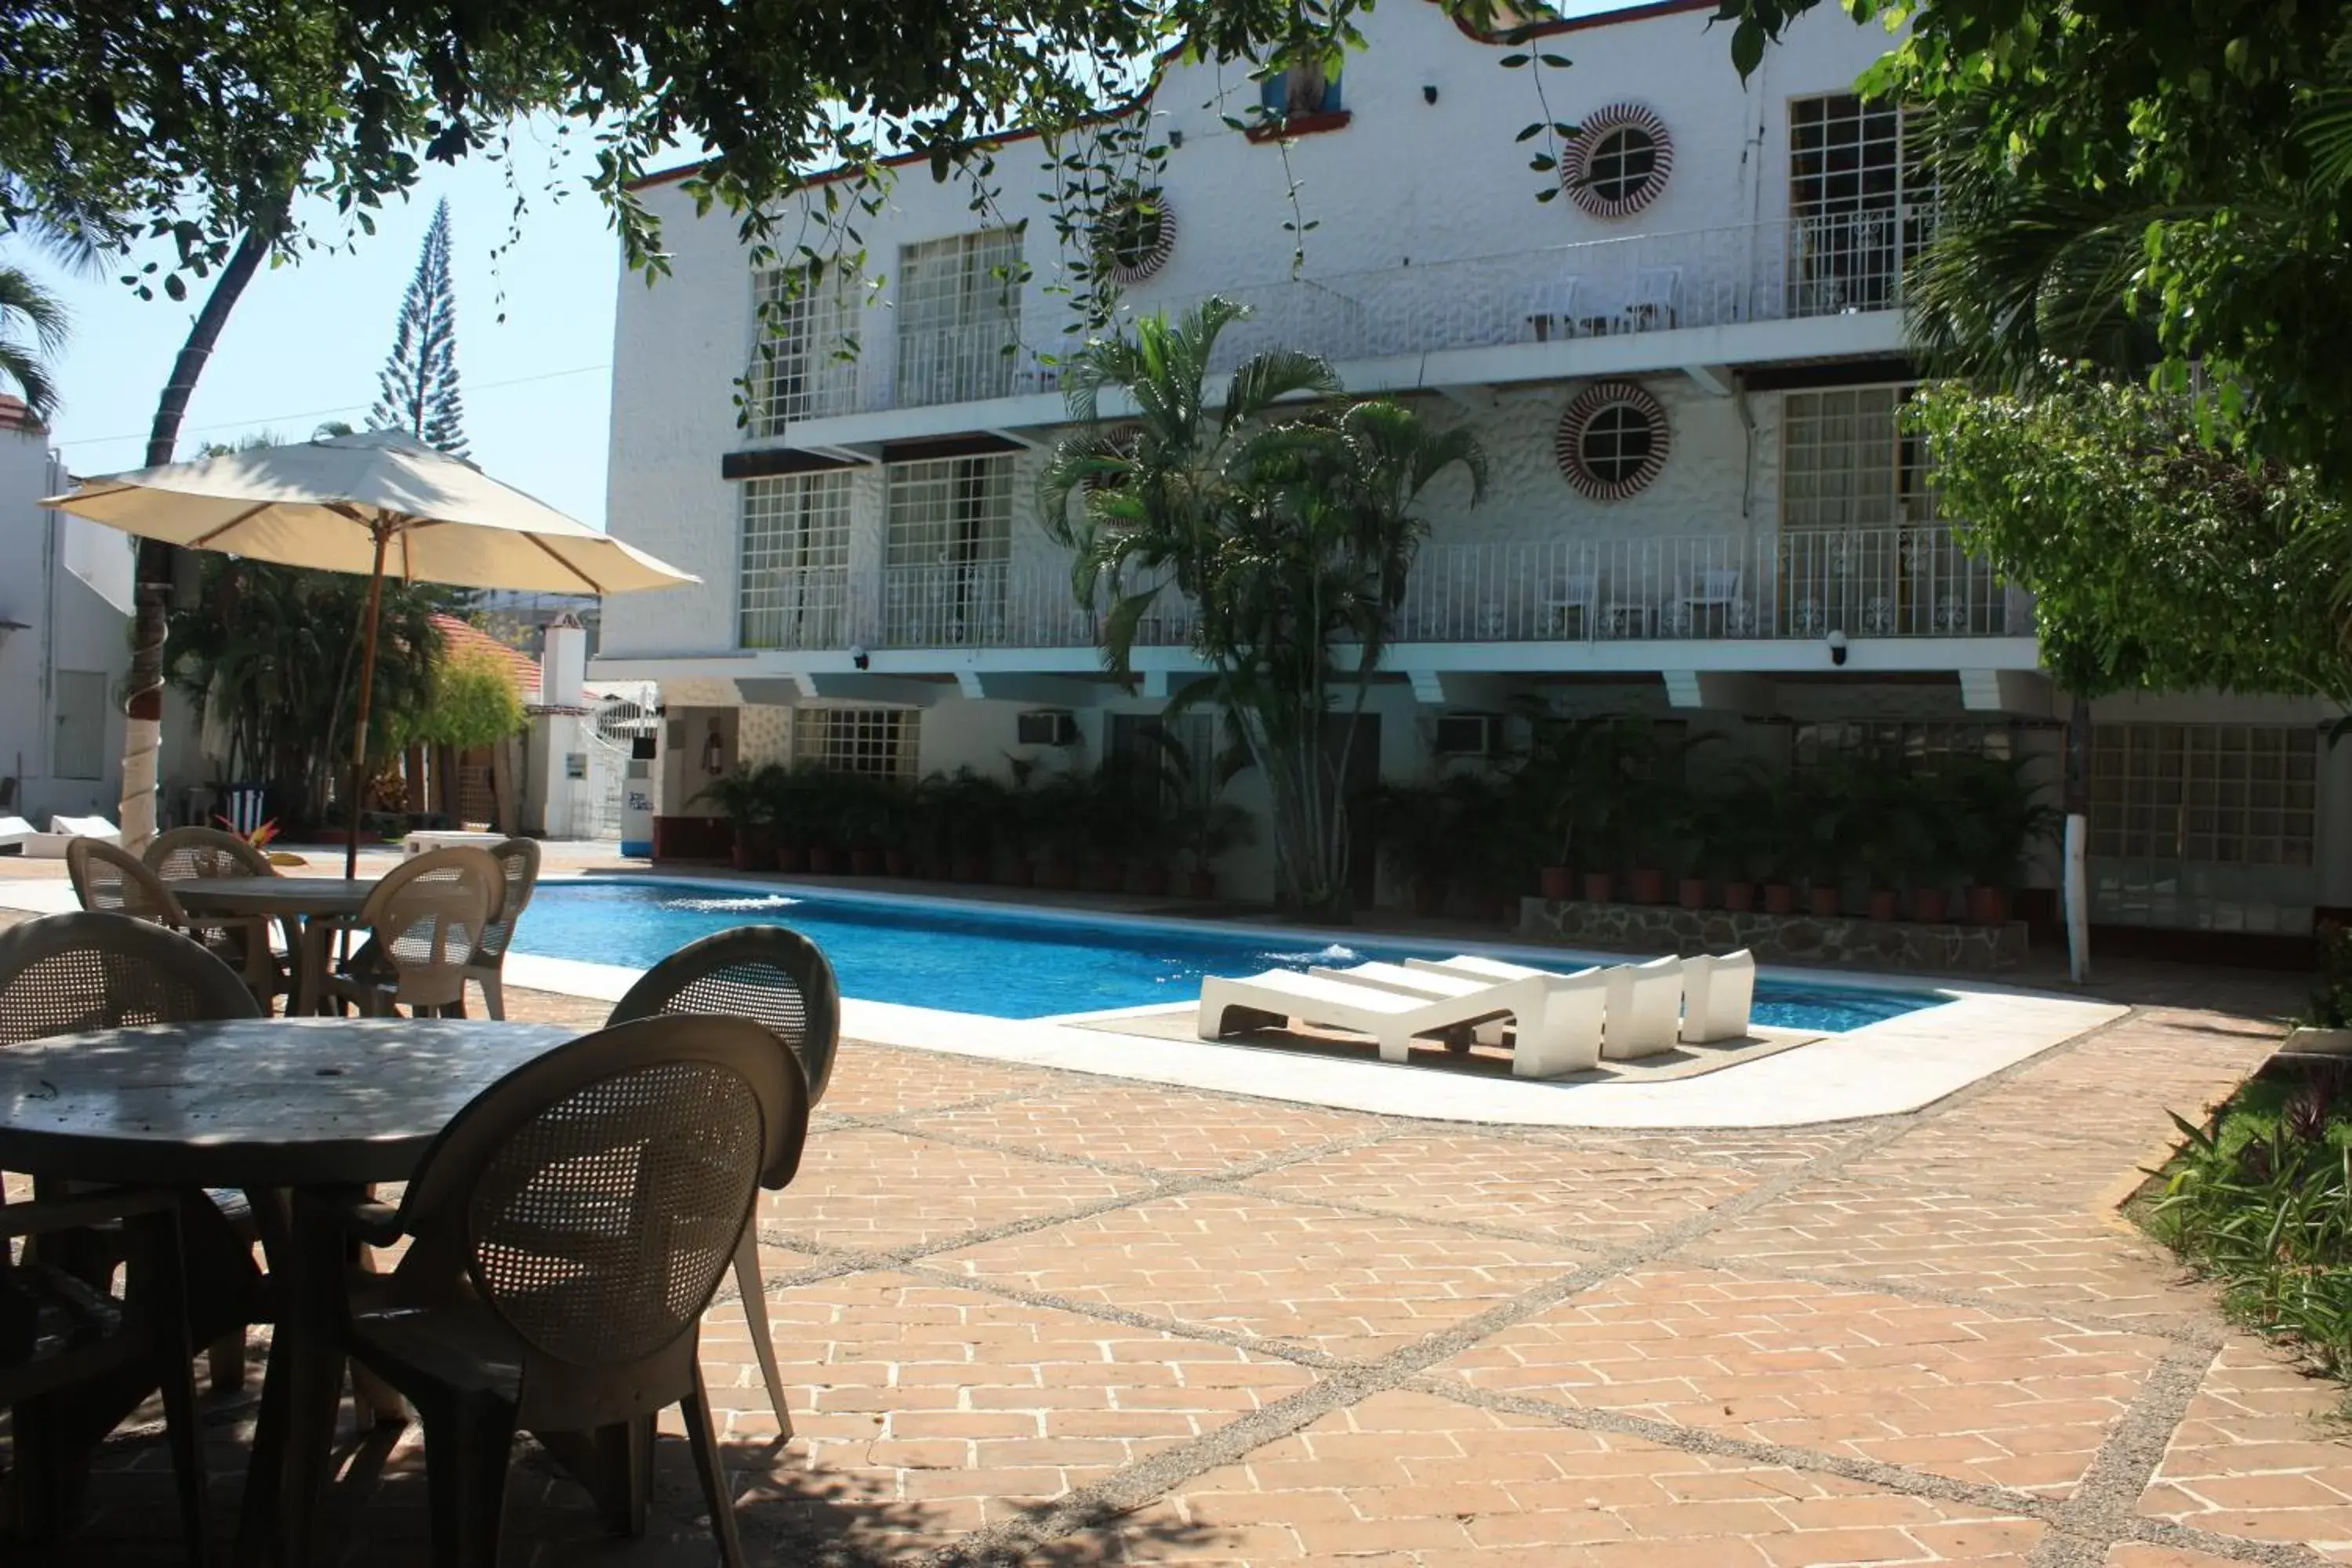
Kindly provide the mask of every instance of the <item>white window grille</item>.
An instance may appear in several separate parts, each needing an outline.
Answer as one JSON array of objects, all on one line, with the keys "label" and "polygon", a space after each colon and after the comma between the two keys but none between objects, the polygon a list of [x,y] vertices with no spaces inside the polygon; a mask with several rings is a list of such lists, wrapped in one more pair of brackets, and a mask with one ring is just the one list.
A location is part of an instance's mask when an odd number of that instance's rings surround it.
[{"label": "white window grille", "polygon": [[1849,720],[1800,722],[1792,728],[1791,760],[1801,768],[1834,755],[1867,755],[1914,761],[1953,755],[2009,759],[2015,754],[2013,732],[2007,724],[1926,721]]},{"label": "white window grille", "polygon": [[1011,547],[1013,467],[1010,454],[922,460],[891,465],[887,468],[885,594],[886,637],[896,646],[961,646],[993,641],[1005,614]]},{"label": "white window grille", "polygon": [[740,645],[746,648],[785,648],[841,646],[845,607],[850,524],[851,476],[844,470],[753,479],[742,484],[739,595]]},{"label": "white window grille", "polygon": [[1020,231],[997,229],[900,247],[897,291],[898,350],[896,401],[900,407],[1003,397],[1014,392],[1021,331],[1021,297],[1024,283]]},{"label": "white window grille", "polygon": [[859,308],[850,282],[833,263],[768,269],[755,276],[751,353],[747,379],[754,436],[780,435],[789,422],[845,414],[855,411]]},{"label": "white window grille", "polygon": [[2319,737],[2314,729],[2289,726],[2134,723],[2097,725],[2094,731],[2090,853],[2104,858],[2215,865],[2300,868],[2314,864]]},{"label": "white window grille", "polygon": [[1902,430],[1901,412],[1913,393],[1910,387],[1881,386],[1786,394],[1782,404],[1781,525],[1784,531],[1895,527],[1932,523],[1938,516],[1937,501],[1927,470],[1924,443]]},{"label": "white window grille", "polygon": [[893,779],[912,779],[919,775],[920,710],[803,707],[796,710],[793,729],[793,753],[796,763],[826,772]]},{"label": "white window grille", "polygon": [[1790,173],[1788,314],[1799,316],[1893,309],[1900,303],[1904,268],[1933,234],[1936,203],[1933,184],[1925,163],[1921,117],[1916,110],[1845,93],[1796,100],[1790,106]]}]

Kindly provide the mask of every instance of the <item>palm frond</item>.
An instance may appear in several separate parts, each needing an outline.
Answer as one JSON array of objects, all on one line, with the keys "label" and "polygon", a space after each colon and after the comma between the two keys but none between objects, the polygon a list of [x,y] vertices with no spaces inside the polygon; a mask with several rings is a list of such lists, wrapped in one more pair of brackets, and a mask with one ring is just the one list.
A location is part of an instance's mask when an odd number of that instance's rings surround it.
[{"label": "palm frond", "polygon": [[1342,393],[1344,387],[1329,362],[1321,356],[1295,350],[1272,350],[1254,356],[1236,369],[1229,384],[1221,426],[1229,431],[1244,420],[1259,416],[1281,399],[1305,393],[1326,398]]}]

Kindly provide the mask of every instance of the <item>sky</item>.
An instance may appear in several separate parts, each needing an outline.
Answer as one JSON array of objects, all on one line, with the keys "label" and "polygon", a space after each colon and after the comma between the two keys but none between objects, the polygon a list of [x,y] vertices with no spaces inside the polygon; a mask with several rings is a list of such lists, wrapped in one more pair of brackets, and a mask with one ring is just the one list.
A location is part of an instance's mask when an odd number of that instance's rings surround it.
[{"label": "sky", "polygon": [[[513,198],[503,166],[470,157],[453,169],[431,163],[414,193],[377,213],[377,233],[257,275],[232,315],[190,405],[179,454],[262,431],[298,440],[331,418],[362,426],[436,199],[451,203],[459,378],[472,458],[488,473],[586,522],[604,525],[614,303],[621,261],[603,205],[584,183],[590,162],[546,132],[525,127],[513,165],[530,204],[509,247]],[[72,310],[72,336],[58,365],[64,401],[52,437],[77,476],[140,467],[157,395],[202,298],[196,282],[186,304],[141,300],[114,277],[74,279],[26,247],[12,247],[10,261],[39,274]],[[320,212],[314,232],[340,237],[344,228],[330,209]]]}]

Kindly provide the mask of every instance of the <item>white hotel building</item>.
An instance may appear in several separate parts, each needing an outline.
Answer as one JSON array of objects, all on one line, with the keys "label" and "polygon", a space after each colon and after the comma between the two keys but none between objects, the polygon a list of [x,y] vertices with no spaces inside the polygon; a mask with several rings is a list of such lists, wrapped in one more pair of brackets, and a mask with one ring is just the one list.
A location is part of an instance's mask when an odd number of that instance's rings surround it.
[{"label": "white hotel building", "polygon": [[[1125,294],[1126,313],[1172,312],[1214,291],[1255,308],[1225,339],[1221,365],[1274,343],[1322,353],[1355,395],[1389,394],[1477,434],[1493,468],[1488,498],[1474,510],[1458,479],[1435,489],[1401,638],[1372,699],[1383,777],[1431,777],[1441,716],[1504,713],[1534,698],[1565,711],[1641,710],[1720,731],[1768,759],[1895,734],[1915,748],[1988,745],[2055,755],[2065,700],[2040,671],[2030,602],[1963,557],[1895,424],[1906,385],[1901,261],[1933,223],[1933,192],[1916,188],[1899,113],[1859,101],[1852,86],[1888,40],[1827,10],[1804,19],[1743,86],[1707,0],[1673,0],[1557,27],[1536,46],[1574,62],[1544,77],[1553,118],[1580,123],[1597,180],[1545,204],[1517,133],[1544,115],[1528,74],[1431,5],[1398,0],[1372,15],[1321,113],[1293,118],[1288,150],[1228,127],[1264,90],[1238,67],[1171,67],[1150,98],[1171,245]],[[1110,682],[1033,499],[1035,475],[1067,416],[1050,362],[1072,349],[1073,312],[1037,142],[1015,137],[999,155],[996,211],[974,214],[970,185],[910,165],[860,233],[877,287],[857,304],[813,298],[767,359],[758,353],[760,278],[724,212],[698,218],[673,176],[653,176],[639,195],[663,219],[675,275],[619,293],[609,491],[612,531],[702,577],[699,588],[610,601],[596,675],[660,681],[667,713],[661,811],[686,816],[709,764],[793,757],[918,774],[967,764],[1003,775],[1014,756],[1087,766],[1194,671],[1180,606],[1147,628],[1133,693]],[[2099,702],[2093,919],[2108,924],[2297,934],[2318,908],[2352,904],[2352,878],[2329,843],[2352,799],[2352,767],[2326,748],[2320,704],[2179,695]],[[1074,746],[1022,746],[1023,713],[1074,714]],[[1270,890],[1264,850],[1238,852],[1223,869],[1234,892]],[[1309,230],[1294,276],[1291,187]],[[834,357],[845,321],[862,345],[854,361]]]}]

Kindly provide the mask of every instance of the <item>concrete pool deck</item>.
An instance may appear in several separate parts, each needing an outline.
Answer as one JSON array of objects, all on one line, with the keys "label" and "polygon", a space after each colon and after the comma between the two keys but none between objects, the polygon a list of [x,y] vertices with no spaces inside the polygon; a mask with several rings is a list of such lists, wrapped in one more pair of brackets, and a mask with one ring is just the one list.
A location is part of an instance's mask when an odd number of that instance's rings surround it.
[{"label": "concrete pool deck", "polygon": [[[1569,1128],[1708,1129],[1795,1127],[1912,1112],[2124,1015],[2116,1004],[1996,986],[1894,976],[1765,968],[1759,977],[1943,993],[1950,1001],[1699,1077],[1643,1083],[1553,1082],[1487,1077],[1240,1044],[1114,1035],[1051,1019],[1010,1020],[845,997],[842,1013],[845,1036],[878,1044],[1181,1089],[1235,1094],[1360,1112],[1465,1123]],[[644,973],[636,968],[530,954],[527,916],[505,965],[508,984],[610,1005]],[[18,877],[0,869],[0,906],[42,914],[77,909],[70,887],[57,876]],[[789,881],[695,878],[698,886],[768,893],[793,887]],[[1572,968],[1580,956],[1570,951],[1532,950],[1540,959]],[[560,865],[542,875],[547,889],[583,878]],[[1282,929],[1269,933],[1308,942],[1343,934]],[[811,886],[814,896],[877,898]],[[1228,931],[1263,928],[1203,921],[1208,929]],[[1491,940],[1480,945],[1507,951],[1524,945]],[[1104,911],[1106,923],[1134,918]]]}]

